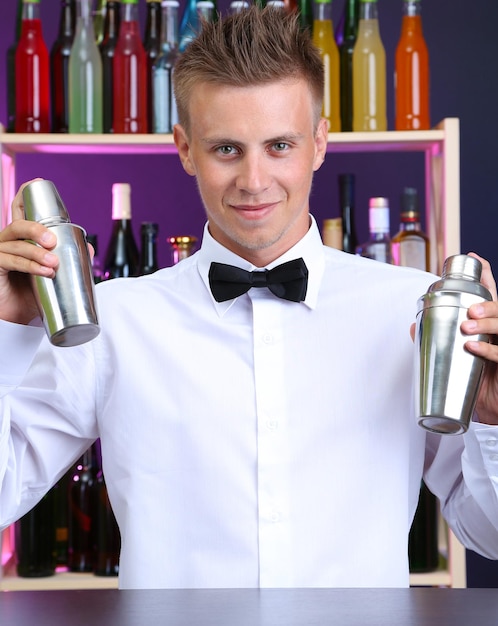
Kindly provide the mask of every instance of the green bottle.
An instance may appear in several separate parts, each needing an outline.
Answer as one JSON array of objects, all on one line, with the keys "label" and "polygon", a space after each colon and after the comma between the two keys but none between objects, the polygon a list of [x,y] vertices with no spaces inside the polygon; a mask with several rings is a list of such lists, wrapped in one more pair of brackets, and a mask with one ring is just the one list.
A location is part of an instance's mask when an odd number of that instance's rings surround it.
[{"label": "green bottle", "polygon": [[103,127],[102,63],[100,53],[96,43],[92,15],[92,0],[77,0],[77,17],[76,32],[71,51],[69,63],[69,133],[102,133]]}]

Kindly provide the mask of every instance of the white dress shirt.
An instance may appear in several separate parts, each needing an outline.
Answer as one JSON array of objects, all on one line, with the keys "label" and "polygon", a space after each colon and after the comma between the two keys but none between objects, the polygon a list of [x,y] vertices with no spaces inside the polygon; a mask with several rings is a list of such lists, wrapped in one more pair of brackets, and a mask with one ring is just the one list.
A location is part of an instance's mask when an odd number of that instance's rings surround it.
[{"label": "white dress shirt", "polygon": [[430,274],[375,262],[323,247],[315,221],[305,237],[270,267],[302,255],[309,269],[309,286],[304,304],[280,300],[264,287],[224,303],[214,302],[206,278],[211,260],[255,269],[212,239],[206,228],[201,251],[175,266],[146,277],[110,280],[97,286],[101,333],[93,342],[74,348],[52,348],[41,328],[0,322],[0,524],[6,526],[27,511],[96,437],[101,437],[107,487],[122,534],[120,586],[124,588],[408,586],[407,540],[424,468],[426,482],[441,500],[445,514],[457,536],[469,547],[491,558],[498,558],[498,428],[474,423],[465,436],[430,436],[415,423],[412,395],[413,346],[408,330],[415,317],[417,300],[435,279]]}]

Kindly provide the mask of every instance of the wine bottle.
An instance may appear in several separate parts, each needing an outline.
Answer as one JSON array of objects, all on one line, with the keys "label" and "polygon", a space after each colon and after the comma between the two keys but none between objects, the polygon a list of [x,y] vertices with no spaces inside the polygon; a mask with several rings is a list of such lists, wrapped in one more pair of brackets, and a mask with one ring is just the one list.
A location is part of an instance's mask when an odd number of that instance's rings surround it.
[{"label": "wine bottle", "polygon": [[387,131],[386,100],[386,64],[385,51],[380,35],[377,0],[360,0],[360,14],[357,37],[353,53],[353,131]]},{"label": "wine bottle", "polygon": [[75,572],[92,572],[94,567],[94,537],[92,531],[92,487],[94,482],[95,472],[92,447],[90,447],[77,462],[73,470],[68,491],[69,507],[68,546],[68,570]]},{"label": "wine bottle", "polygon": [[392,263],[392,255],[390,233],[390,215],[388,198],[383,197],[371,197],[369,203],[369,240],[357,247],[356,254],[368,258],[387,263]]},{"label": "wine bottle", "polygon": [[102,133],[102,63],[99,50],[96,44],[91,11],[91,0],[77,0],[77,17],[76,32],[71,50],[69,62],[69,133]]},{"label": "wine bottle", "polygon": [[51,489],[31,510],[15,522],[14,530],[15,534],[16,567],[18,576],[23,577],[42,577],[54,575],[56,564],[54,521],[54,495]]},{"label": "wine bottle", "polygon": [[159,269],[157,258],[157,246],[158,224],[153,222],[142,222],[141,227],[141,247],[140,258],[139,275],[145,275],[150,274]]},{"label": "wine bottle", "polygon": [[23,8],[21,30],[21,35],[16,50],[15,58],[16,76],[16,94],[15,133],[41,133],[50,132],[50,92],[49,53],[43,37],[39,0],[23,0]]},{"label": "wine bottle", "polygon": [[113,227],[104,262],[104,279],[136,276],[139,269],[139,251],[134,236],[132,226],[131,195],[131,188],[129,184],[123,183],[115,183],[112,187],[112,211]]},{"label": "wine bottle", "polygon": [[395,58],[395,130],[426,130],[430,128],[429,96],[429,56],[426,42],[423,33],[421,11],[421,0],[404,0],[401,33],[396,49]]},{"label": "wine bottle", "polygon": [[179,235],[181,236],[170,236],[167,241],[171,245],[172,251],[172,258],[173,264],[177,264],[182,260],[193,254],[197,238],[192,236]]},{"label": "wine bottle", "polygon": [[102,61],[103,89],[103,133],[113,133],[113,122],[114,108],[113,101],[114,63],[114,54],[118,38],[121,15],[121,7],[120,2],[113,0],[108,0],[106,8],[103,39],[99,47]]},{"label": "wine bottle", "polygon": [[113,80],[114,104],[113,128],[115,133],[148,133],[147,106],[147,61],[139,29],[138,8],[138,0],[121,0],[121,19],[118,38],[114,54],[114,76]]},{"label": "wine bottle", "polygon": [[147,62],[147,106],[148,126],[149,130],[153,128],[153,111],[154,107],[153,98],[153,67],[160,53],[161,45],[161,2],[158,0],[147,0],[146,11],[146,22],[143,41]]},{"label": "wine bottle", "polygon": [[15,116],[16,106],[15,102],[16,82],[15,76],[16,72],[15,65],[15,58],[18,42],[20,38],[22,25],[23,1],[18,0],[17,7],[15,34],[14,42],[9,47],[6,54],[7,98],[7,123],[6,128],[7,132],[15,132]]},{"label": "wine bottle", "polygon": [[75,34],[76,16],[76,5],[75,0],[61,0],[58,36],[51,49],[50,56],[51,80],[51,127],[53,133],[69,133],[69,84],[69,59]]},{"label": "wine bottle", "polygon": [[392,239],[392,246],[393,260],[395,264],[399,265],[412,267],[427,271],[430,269],[430,244],[428,236],[422,231],[420,221],[420,215],[418,205],[418,194],[416,189],[408,187],[403,190],[401,201],[401,219],[399,231]]},{"label": "wine bottle", "polygon": [[359,0],[345,0],[345,10],[343,40],[339,48],[340,70],[340,99],[341,131],[353,131],[353,53],[357,36],[359,13]]},{"label": "wine bottle", "polygon": [[153,124],[152,128],[154,133],[171,133],[174,125],[178,120],[176,103],[173,91],[172,74],[179,54],[178,45],[178,12],[179,2],[175,0],[163,0],[162,7],[161,46],[160,53],[153,68]]},{"label": "wine bottle", "polygon": [[341,212],[343,235],[342,249],[346,252],[354,254],[358,243],[355,226],[354,214],[355,210],[355,178],[354,174],[340,174],[338,178],[339,186],[339,203]]},{"label": "wine bottle", "polygon": [[69,522],[68,517],[68,487],[71,476],[71,472],[66,472],[53,487],[54,505],[54,523],[55,535],[54,540],[55,544],[55,557],[57,566],[67,566],[68,560],[68,526]]},{"label": "wine bottle", "polygon": [[409,556],[409,568],[411,573],[425,573],[433,571],[438,568],[439,560],[438,537],[438,507],[437,498],[432,494],[422,480],[418,504],[412,525],[409,534],[408,554]]},{"label": "wine bottle", "polygon": [[313,35],[313,41],[319,50],[323,61],[325,74],[324,97],[322,111],[322,115],[329,121],[329,132],[340,132],[341,128],[340,113],[339,80],[339,52],[335,41],[332,18],[332,4],[331,0],[318,0],[314,6]]}]

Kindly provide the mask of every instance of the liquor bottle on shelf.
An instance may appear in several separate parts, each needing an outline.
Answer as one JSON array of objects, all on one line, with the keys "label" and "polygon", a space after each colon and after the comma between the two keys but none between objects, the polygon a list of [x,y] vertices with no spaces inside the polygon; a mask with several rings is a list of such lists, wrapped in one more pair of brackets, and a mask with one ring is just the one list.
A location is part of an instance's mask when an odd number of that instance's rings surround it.
[{"label": "liquor bottle on shelf", "polygon": [[16,104],[15,102],[16,82],[15,56],[18,43],[21,34],[22,22],[23,4],[22,0],[18,0],[17,7],[15,34],[14,42],[8,47],[6,55],[6,65],[7,87],[6,91],[7,97],[7,123],[6,128],[7,132],[15,132],[15,118]]},{"label": "liquor bottle on shelf", "polygon": [[55,532],[54,545],[56,566],[67,566],[68,560],[68,526],[69,522],[68,517],[68,492],[69,480],[71,476],[70,472],[66,472],[59,480],[52,489],[54,500],[54,528]]},{"label": "liquor bottle on shelf", "polygon": [[325,78],[323,107],[322,108],[322,115],[329,121],[329,132],[340,132],[341,128],[340,111],[339,80],[339,53],[334,35],[332,17],[332,0],[318,0],[314,5],[313,36],[313,41],[320,51],[324,66]]},{"label": "liquor bottle on shelf", "polygon": [[145,275],[154,273],[155,271],[159,269],[157,257],[157,246],[158,224],[153,222],[142,222],[141,227],[141,245],[139,271],[139,275]]},{"label": "liquor bottle on shelf", "polygon": [[345,0],[345,9],[343,39],[339,48],[340,70],[340,104],[341,126],[342,131],[353,131],[353,53],[357,35],[359,14],[359,0]]},{"label": "liquor bottle on shelf", "polygon": [[423,270],[428,271],[430,267],[430,244],[428,236],[422,231],[420,221],[420,215],[418,205],[418,194],[416,189],[408,187],[403,190],[401,201],[401,219],[399,232],[392,238],[392,244],[393,262],[398,265],[413,267]]},{"label": "liquor bottle on shelf", "polygon": [[94,445],[96,469],[96,474],[93,486],[93,516],[95,544],[94,574],[98,576],[117,576],[119,572],[119,558],[121,542],[119,529],[110,503],[103,471],[100,440],[97,440]]},{"label": "liquor bottle on shelf", "polygon": [[102,133],[102,63],[99,50],[96,44],[91,10],[92,4],[91,0],[77,0],[77,15],[76,32],[71,50],[69,61],[69,133]]},{"label": "liquor bottle on shelf", "polygon": [[322,238],[324,245],[340,250],[343,250],[343,236],[342,217],[336,218],[323,219]]},{"label": "liquor bottle on shelf", "polygon": [[345,252],[351,253],[355,253],[358,243],[355,226],[354,211],[355,213],[355,178],[354,174],[347,173],[338,175],[339,189],[339,203],[341,212],[342,220],[343,237],[342,248]]},{"label": "liquor bottle on shelf", "polygon": [[93,277],[95,284],[102,282],[103,278],[103,273],[99,254],[98,241],[98,236],[95,234],[87,234],[86,238],[87,242],[91,244],[94,250],[94,255],[92,259],[92,269]]},{"label": "liquor bottle on shelf", "polygon": [[118,39],[114,54],[114,77],[113,81],[114,99],[114,108],[113,127],[115,133],[148,133],[147,106],[147,60],[139,29],[138,0],[121,0],[121,18]]},{"label": "liquor bottle on shelf", "polygon": [[94,567],[94,538],[92,526],[92,489],[95,476],[94,457],[91,446],[82,456],[74,467],[68,490],[69,510],[68,541],[68,569],[73,572],[92,572]]},{"label": "liquor bottle on shelf", "polygon": [[390,233],[390,215],[388,198],[383,197],[371,197],[369,203],[369,237],[368,241],[358,246],[355,254],[386,263],[392,263],[392,255]]},{"label": "liquor bottle on shelf", "polygon": [[215,3],[211,0],[198,0],[197,5],[197,9],[199,21],[199,24],[201,24],[203,19],[211,23],[214,20],[215,16]]},{"label": "liquor bottle on shelf", "polygon": [[75,34],[76,16],[76,0],[61,0],[58,36],[53,45],[50,52],[51,84],[51,127],[53,133],[69,133],[69,59]]},{"label": "liquor bottle on shelf", "polygon": [[426,130],[430,128],[429,94],[429,55],[422,28],[421,5],[421,0],[404,0],[401,33],[396,49],[395,58],[395,130]]},{"label": "liquor bottle on shelf", "polygon": [[160,53],[153,68],[153,124],[152,129],[154,133],[171,133],[174,125],[178,120],[177,108],[173,91],[172,74],[179,53],[178,46],[178,12],[179,2],[175,0],[163,0],[162,5],[161,38],[161,48]]},{"label": "liquor bottle on shelf", "polygon": [[99,47],[104,37],[104,27],[107,4],[107,0],[97,0],[97,5],[95,10],[93,14],[93,22],[95,37],[95,42]]},{"label": "liquor bottle on shelf", "polygon": [[113,120],[114,110],[113,101],[114,65],[114,54],[118,38],[121,13],[121,3],[116,0],[107,0],[104,25],[104,34],[103,39],[99,47],[102,63],[103,89],[103,133],[113,133]]},{"label": "liquor bottle on shelf", "polygon": [[172,236],[167,239],[168,243],[171,245],[172,251],[172,258],[173,264],[177,264],[182,260],[192,255],[194,251],[197,238],[193,236],[186,236]]},{"label": "liquor bottle on shelf", "polygon": [[146,22],[143,41],[147,62],[147,103],[148,127],[150,131],[153,127],[153,67],[160,53],[161,43],[161,2],[158,0],[147,0],[146,9]]},{"label": "liquor bottle on shelf", "polygon": [[197,35],[199,31],[201,22],[201,15],[206,19],[211,20],[215,18],[216,7],[216,3],[212,2],[212,7],[204,3],[210,0],[187,0],[180,24],[179,33],[179,49],[182,53],[190,43]]},{"label": "liquor bottle on shelf", "polygon": [[236,14],[241,12],[246,9],[250,6],[248,1],[246,0],[233,0],[230,4],[229,11],[231,15]]},{"label": "liquor bottle on shelf", "polygon": [[16,565],[18,576],[27,578],[51,576],[55,573],[56,561],[54,523],[54,494],[51,489],[28,513],[15,522],[14,530],[15,534]]},{"label": "liquor bottle on shelf", "polygon": [[313,0],[298,0],[298,12],[299,10],[301,29],[309,29],[310,35],[312,35],[313,31]]},{"label": "liquor bottle on shelf", "polygon": [[131,186],[126,183],[115,183],[112,187],[112,213],[113,227],[104,262],[104,279],[136,276],[139,269],[139,253],[133,232],[132,225],[131,196]]},{"label": "liquor bottle on shelf", "polygon": [[360,13],[357,37],[353,53],[353,131],[387,131],[386,100],[386,60],[384,47],[381,39],[379,26],[377,0],[360,0]]},{"label": "liquor bottle on shelf", "polygon": [[438,533],[438,509],[437,498],[432,494],[422,480],[419,497],[419,501],[409,535],[408,556],[409,554],[409,568],[411,573],[424,573],[431,572],[437,569],[439,564]]},{"label": "liquor bottle on shelf", "polygon": [[49,53],[43,36],[39,0],[23,0],[21,35],[16,49],[15,60],[16,76],[15,85],[16,89],[15,96],[16,107],[15,120],[15,133],[41,133],[50,132],[50,90]]}]

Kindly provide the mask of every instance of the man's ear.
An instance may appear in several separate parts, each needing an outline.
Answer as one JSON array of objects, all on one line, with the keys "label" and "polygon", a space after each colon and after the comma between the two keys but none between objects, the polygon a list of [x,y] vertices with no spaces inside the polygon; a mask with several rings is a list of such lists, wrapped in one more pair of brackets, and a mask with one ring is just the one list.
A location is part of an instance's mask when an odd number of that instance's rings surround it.
[{"label": "man's ear", "polygon": [[180,124],[176,124],[173,129],[173,137],[183,167],[187,174],[195,177],[195,170],[190,155],[189,141],[186,133],[184,129]]},{"label": "man's ear", "polygon": [[321,166],[324,161],[327,150],[328,136],[328,122],[325,118],[321,118],[318,125],[315,135],[315,156],[313,166],[313,171],[317,171]]}]

